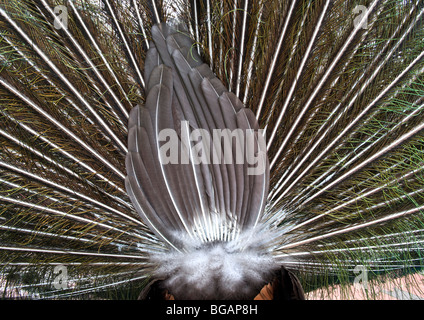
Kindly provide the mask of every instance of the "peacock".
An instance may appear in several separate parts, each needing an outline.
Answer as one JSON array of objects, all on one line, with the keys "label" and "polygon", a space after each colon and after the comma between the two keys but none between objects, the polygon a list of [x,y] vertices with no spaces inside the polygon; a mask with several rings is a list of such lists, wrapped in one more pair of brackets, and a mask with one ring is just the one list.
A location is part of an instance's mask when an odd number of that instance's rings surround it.
[{"label": "peacock", "polygon": [[336,284],[349,291],[352,284],[362,286],[368,299],[375,299],[384,281],[420,272],[423,263],[424,219],[424,0],[222,0],[125,0],[0,0],[0,283],[2,297],[37,299],[213,299],[307,299],[310,293],[324,292]]}]

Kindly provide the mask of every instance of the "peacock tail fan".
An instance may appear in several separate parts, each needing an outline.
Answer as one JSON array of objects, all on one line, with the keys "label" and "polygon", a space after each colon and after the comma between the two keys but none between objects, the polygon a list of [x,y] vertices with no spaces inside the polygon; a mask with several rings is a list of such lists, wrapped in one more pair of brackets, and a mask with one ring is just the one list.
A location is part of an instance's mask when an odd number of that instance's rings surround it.
[{"label": "peacock tail fan", "polygon": [[[339,285],[348,297],[354,297],[352,283],[359,283],[367,299],[380,298],[387,282],[402,275],[419,272],[422,266],[424,194],[424,1],[407,0],[343,1],[336,0],[250,1],[41,0],[33,1],[0,0],[0,286],[2,296],[52,299],[75,298],[136,298],[157,279],[177,298],[251,299],[278,274],[311,297]],[[407,286],[418,287],[411,276]]]}]

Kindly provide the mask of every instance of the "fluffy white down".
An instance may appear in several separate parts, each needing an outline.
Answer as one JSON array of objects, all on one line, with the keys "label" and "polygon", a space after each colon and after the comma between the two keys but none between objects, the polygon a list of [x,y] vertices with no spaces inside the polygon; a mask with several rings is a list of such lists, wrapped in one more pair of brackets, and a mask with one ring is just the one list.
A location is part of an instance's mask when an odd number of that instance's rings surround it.
[{"label": "fluffy white down", "polygon": [[263,235],[259,237],[249,232],[235,241],[206,243],[200,246],[186,239],[184,240],[186,252],[172,252],[152,256],[152,260],[159,265],[155,274],[157,278],[164,279],[164,284],[168,291],[178,299],[251,299],[257,294],[263,286],[271,280],[275,270],[279,268],[264,244]]}]

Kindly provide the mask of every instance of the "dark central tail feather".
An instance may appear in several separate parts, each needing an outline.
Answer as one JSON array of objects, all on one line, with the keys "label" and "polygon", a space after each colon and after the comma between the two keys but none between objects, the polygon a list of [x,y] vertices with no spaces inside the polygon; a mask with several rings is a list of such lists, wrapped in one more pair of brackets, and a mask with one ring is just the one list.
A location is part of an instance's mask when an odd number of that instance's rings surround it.
[{"label": "dark central tail feather", "polygon": [[[165,24],[152,27],[153,40],[146,58],[145,75],[148,93],[145,107],[139,107],[132,112],[130,123],[129,145],[130,153],[127,158],[127,187],[134,202],[141,204],[140,214],[152,222],[152,227],[162,239],[173,242],[170,232],[183,231],[201,241],[232,239],[242,230],[256,225],[265,205],[269,176],[266,157],[262,157],[263,172],[257,175],[249,175],[248,163],[236,163],[237,154],[245,140],[237,140],[238,145],[223,151],[231,153],[231,164],[225,164],[227,154],[216,164],[211,154],[221,145],[221,141],[202,142],[202,151],[210,156],[199,164],[195,164],[192,141],[186,140],[194,131],[199,130],[213,138],[215,130],[239,134],[238,130],[258,130],[258,126],[254,117],[233,94],[229,93],[208,67],[194,51],[193,41],[185,35],[186,29],[175,29]],[[176,144],[171,146],[180,151],[186,148],[190,157],[187,164],[181,163],[180,157],[175,164],[162,164],[161,151],[163,144],[160,139],[163,130],[172,130],[177,140],[171,142]],[[255,147],[261,152],[265,153],[263,144]],[[258,145],[260,136],[254,132]],[[159,189],[162,197],[156,197]],[[221,138],[227,138],[224,133]]]}]

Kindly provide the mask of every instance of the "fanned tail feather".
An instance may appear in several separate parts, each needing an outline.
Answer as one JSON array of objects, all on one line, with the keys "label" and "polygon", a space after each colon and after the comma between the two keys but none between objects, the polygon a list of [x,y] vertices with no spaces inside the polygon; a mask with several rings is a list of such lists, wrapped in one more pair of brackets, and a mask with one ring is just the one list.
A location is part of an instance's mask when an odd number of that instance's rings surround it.
[{"label": "fanned tail feather", "polygon": [[[298,276],[305,292],[329,287],[329,281],[350,285],[360,265],[374,278],[418,271],[422,264],[423,223],[424,47],[424,2],[419,0],[317,1],[150,1],[141,0],[63,1],[47,0],[28,1],[0,0],[0,249],[0,282],[4,296],[22,295],[37,298],[100,297],[117,292],[135,298],[154,276],[186,274],[181,257],[202,248],[201,265],[209,264],[213,249],[223,252],[254,252],[257,264],[243,271],[283,268]],[[250,176],[251,163],[211,163],[193,164],[205,153],[196,153],[214,129],[226,129],[235,134],[231,140],[241,139],[238,129],[254,131],[251,153],[263,160],[264,173]],[[175,131],[180,162],[165,165],[160,150],[168,140],[163,140],[164,129]],[[250,296],[269,280],[268,273],[252,288],[241,288],[239,282],[219,293],[217,298]],[[251,229],[267,238],[259,246],[248,247]],[[69,286],[60,287],[56,280],[66,268]],[[213,140],[203,152],[218,150],[224,144]],[[241,143],[223,150],[237,156]],[[201,287],[198,280],[187,276],[184,283]],[[194,142],[189,139],[192,132],[199,134]],[[220,270],[235,271],[223,264]],[[213,296],[214,292],[205,292],[204,297]],[[224,260],[235,266],[235,260]]]}]

